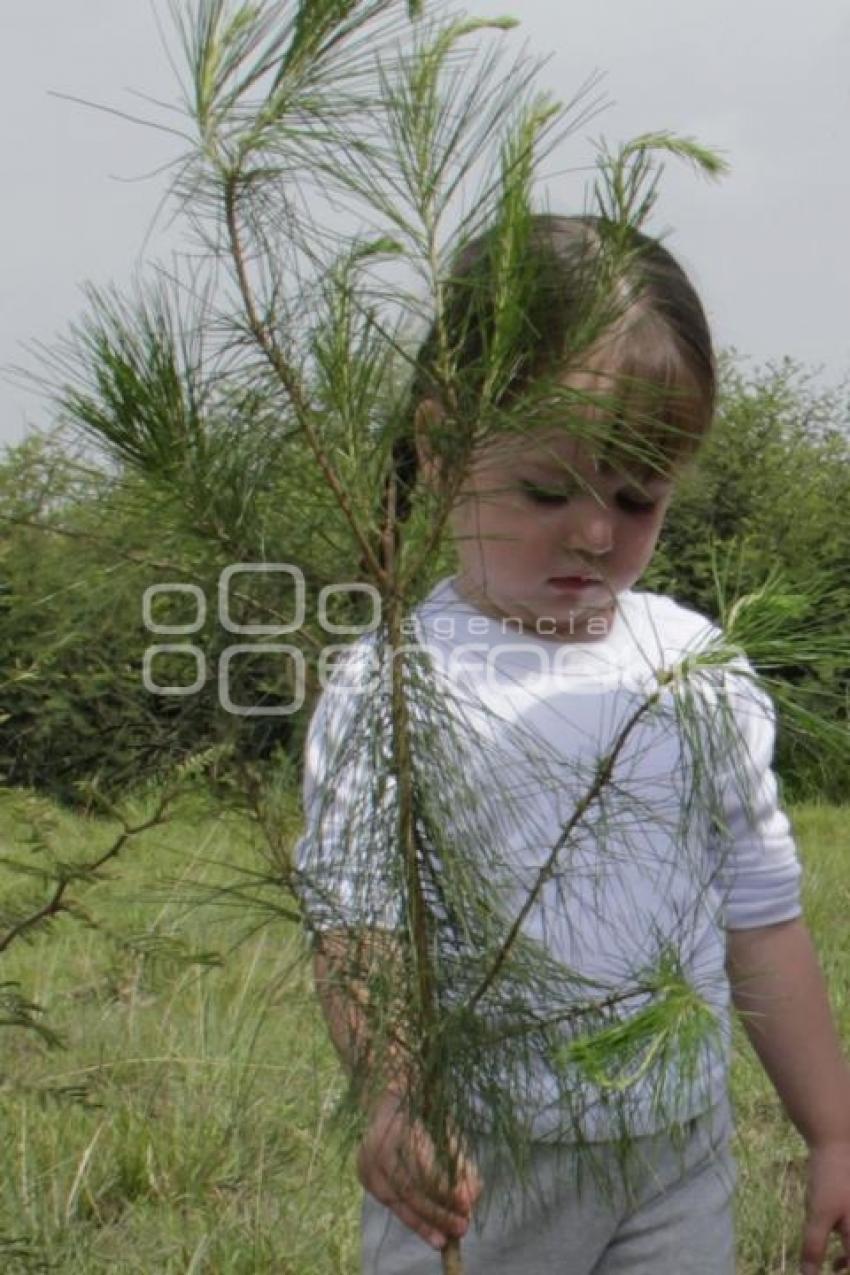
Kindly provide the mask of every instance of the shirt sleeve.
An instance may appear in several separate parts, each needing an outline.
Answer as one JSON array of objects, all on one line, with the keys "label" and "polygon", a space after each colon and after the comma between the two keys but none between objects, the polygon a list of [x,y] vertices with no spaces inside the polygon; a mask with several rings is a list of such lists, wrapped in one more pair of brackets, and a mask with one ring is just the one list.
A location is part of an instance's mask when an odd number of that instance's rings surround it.
[{"label": "shirt sleeve", "polygon": [[367,649],[353,652],[322,695],[311,719],[305,750],[303,791],[304,831],[294,850],[295,881],[309,927],[315,931],[356,928],[398,928],[399,911],[397,883],[389,879],[396,857],[387,852],[398,815],[388,757],[383,704]]},{"label": "shirt sleeve", "polygon": [[726,764],[719,768],[713,837],[719,864],[717,881],[724,903],[726,929],[749,929],[789,920],[801,914],[800,889],[801,868],[789,821],[779,803],[776,777],[772,768],[775,737],[775,711],[769,696],[756,684],[754,672],[744,660],[739,670],[729,673],[727,680],[730,731],[725,750]]}]

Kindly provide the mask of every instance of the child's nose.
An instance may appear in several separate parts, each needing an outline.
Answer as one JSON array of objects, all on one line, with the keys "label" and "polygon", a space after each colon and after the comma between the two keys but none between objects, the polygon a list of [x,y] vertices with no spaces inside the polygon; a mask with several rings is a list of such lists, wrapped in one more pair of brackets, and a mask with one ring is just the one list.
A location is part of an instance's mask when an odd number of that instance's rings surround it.
[{"label": "child's nose", "polygon": [[595,501],[582,501],[583,508],[579,509],[576,504],[571,511],[571,517],[564,527],[563,542],[570,550],[598,555],[610,552],[613,547],[613,520],[611,510]]}]

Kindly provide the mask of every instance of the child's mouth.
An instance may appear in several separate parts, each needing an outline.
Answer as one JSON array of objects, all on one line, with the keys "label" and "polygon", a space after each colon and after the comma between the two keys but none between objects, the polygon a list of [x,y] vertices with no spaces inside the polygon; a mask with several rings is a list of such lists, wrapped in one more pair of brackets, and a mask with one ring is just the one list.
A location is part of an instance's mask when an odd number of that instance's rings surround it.
[{"label": "child's mouth", "polygon": [[599,579],[594,577],[580,576],[554,576],[548,578],[548,584],[556,589],[563,590],[579,590],[587,588],[600,583]]}]

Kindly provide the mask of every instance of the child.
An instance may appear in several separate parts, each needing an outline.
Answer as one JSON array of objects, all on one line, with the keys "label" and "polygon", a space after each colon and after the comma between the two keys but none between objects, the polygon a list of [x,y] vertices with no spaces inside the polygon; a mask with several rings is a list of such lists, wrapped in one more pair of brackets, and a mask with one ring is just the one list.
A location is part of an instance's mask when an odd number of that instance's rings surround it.
[{"label": "child", "polygon": [[[418,472],[434,491],[446,488],[462,465],[451,516],[459,573],[438,585],[416,612],[416,636],[480,746],[449,756],[435,786],[457,790],[441,807],[457,828],[473,826],[477,794],[485,793],[479,829],[498,803],[500,851],[515,873],[505,884],[513,916],[605,756],[615,765],[610,791],[601,785],[570,848],[569,892],[559,889],[558,864],[523,919],[523,932],[563,966],[612,989],[661,950],[654,937],[678,934],[685,946],[687,975],[712,1007],[722,1032],[687,1083],[669,1059],[635,1077],[618,1117],[593,1085],[568,1089],[544,1069],[528,1078],[534,1199],[521,1214],[507,1206],[495,1153],[477,1166],[466,1160],[451,1191],[439,1180],[429,1139],[405,1114],[403,1067],[371,1101],[357,1168],[364,1186],[363,1271],[423,1275],[440,1269],[435,1250],[462,1235],[466,1275],[514,1273],[730,1275],[734,1268],[727,1076],[729,986],[761,1060],[810,1150],[803,1270],[820,1270],[830,1231],[838,1228],[850,1256],[850,1077],[831,1022],[823,981],[800,912],[797,856],[771,770],[773,728],[771,708],[743,676],[729,695],[743,747],[713,746],[704,774],[660,710],[631,731],[629,714],[685,656],[703,650],[718,634],[703,618],[665,598],[633,590],[653,555],[677,475],[710,426],[715,394],[714,360],[703,310],[682,269],[661,245],[635,232],[619,280],[605,276],[616,305],[601,323],[592,267],[604,262],[605,225],[590,218],[536,217],[530,234],[522,350],[498,391],[496,407],[526,402],[543,414],[555,383],[567,392],[544,423],[493,435],[467,457],[448,427],[452,416],[428,370],[437,335],[423,346],[415,389]],[[347,666],[352,692],[327,691],[311,723],[306,780],[307,830],[297,852],[317,936],[316,976],[333,1039],[350,1067],[360,1064],[369,1049],[358,999],[339,994],[340,934],[361,926],[392,957],[392,932],[399,919],[391,888],[379,881],[362,916],[355,882],[386,809],[387,792],[370,793],[366,755],[340,760],[346,723],[366,721],[369,692],[356,680],[363,641]],[[493,348],[498,244],[485,234],[457,261],[446,311],[449,336],[473,382]],[[624,1128],[639,1151],[633,1176],[611,1192],[577,1191],[562,1139],[570,1128],[613,1165]]]}]

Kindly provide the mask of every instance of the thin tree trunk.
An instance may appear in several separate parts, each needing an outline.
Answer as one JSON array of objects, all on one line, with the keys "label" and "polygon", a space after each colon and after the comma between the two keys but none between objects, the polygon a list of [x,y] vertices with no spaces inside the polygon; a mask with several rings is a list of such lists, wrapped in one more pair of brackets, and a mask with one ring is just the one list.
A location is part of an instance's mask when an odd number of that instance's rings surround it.
[{"label": "thin tree trunk", "polygon": [[463,1263],[461,1253],[461,1243],[459,1239],[452,1237],[442,1251],[442,1270],[445,1275],[463,1275]]},{"label": "thin tree trunk", "polygon": [[[389,603],[388,631],[393,659],[392,672],[393,761],[397,783],[400,839],[404,852],[410,915],[411,943],[415,982],[415,1029],[422,1080],[422,1119],[428,1129],[433,1108],[434,1061],[430,1047],[437,1020],[428,909],[421,874],[422,868],[415,816],[415,801],[410,744],[410,723],[404,678],[406,657],[398,656],[404,642],[402,627],[404,610],[398,585],[395,543],[396,487],[392,484],[389,496],[385,546],[387,576],[397,584]],[[448,1128],[431,1130],[439,1163],[450,1160],[449,1179],[454,1182],[457,1159],[449,1150],[451,1145]],[[442,1252],[442,1269],[450,1275],[462,1275],[463,1271],[459,1240],[452,1238]]]}]

